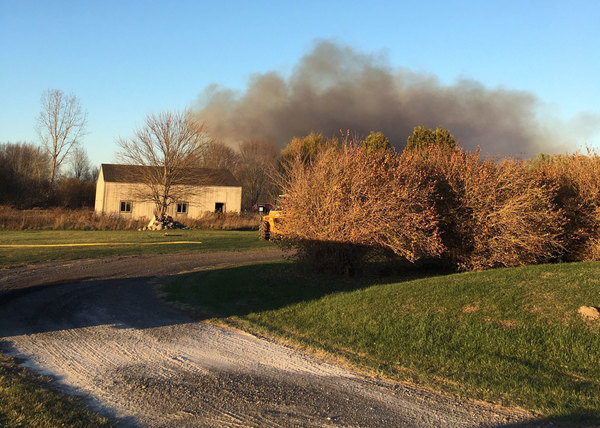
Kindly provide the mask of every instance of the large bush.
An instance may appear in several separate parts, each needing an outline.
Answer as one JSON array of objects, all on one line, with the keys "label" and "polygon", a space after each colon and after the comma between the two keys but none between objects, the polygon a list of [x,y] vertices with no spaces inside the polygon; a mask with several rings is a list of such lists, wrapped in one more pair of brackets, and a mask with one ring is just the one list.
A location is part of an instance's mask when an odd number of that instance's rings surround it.
[{"label": "large bush", "polygon": [[569,155],[540,156],[531,162],[531,167],[538,180],[547,186],[555,189],[552,202],[556,210],[560,210],[565,218],[561,233],[561,241],[564,248],[562,258],[568,261],[589,260],[600,260],[600,158],[594,152],[590,152],[586,155],[578,153]]},{"label": "large bush", "polygon": [[562,220],[561,213],[552,203],[554,188],[538,181],[523,162],[512,159],[497,160],[481,159],[478,153],[465,152],[460,149],[438,146],[431,146],[418,152],[406,151],[401,156],[419,158],[420,168],[427,170],[428,179],[435,184],[436,191],[435,200],[436,210],[439,220],[439,230],[444,247],[443,255],[462,269],[481,269],[502,266],[515,266],[547,261],[559,254],[561,247],[560,237]]},{"label": "large bush", "polygon": [[[437,222],[433,202],[433,183],[428,182],[426,175],[414,168],[414,164],[400,166],[398,157],[389,152],[369,152],[362,147],[351,145],[345,145],[340,148],[334,147],[319,153],[310,164],[299,157],[288,163],[283,203],[285,219],[282,225],[285,235],[301,248],[301,254],[312,260],[318,259],[313,253],[331,254],[334,259],[323,262],[334,267],[340,263],[349,265],[342,270],[352,270],[368,248],[388,248],[411,261],[428,254],[440,255],[442,249],[437,230]],[[331,251],[327,251],[315,243],[320,242]],[[364,249],[360,252],[347,243]],[[344,254],[349,258],[343,262]]]},{"label": "large bush", "polygon": [[299,253],[307,260],[318,261],[321,267],[332,266],[334,270],[349,271],[372,250],[385,249],[413,262],[422,257],[447,259],[461,269],[482,269],[500,266],[514,266],[543,262],[559,257],[564,253],[564,212],[556,203],[557,186],[530,169],[526,163],[512,159],[497,161],[481,159],[478,153],[469,153],[448,145],[430,145],[417,150],[406,150],[400,154],[383,151],[368,152],[360,144],[347,144],[319,152],[310,163],[298,157],[287,164],[283,206],[285,217],[282,227],[289,241],[300,249]]}]

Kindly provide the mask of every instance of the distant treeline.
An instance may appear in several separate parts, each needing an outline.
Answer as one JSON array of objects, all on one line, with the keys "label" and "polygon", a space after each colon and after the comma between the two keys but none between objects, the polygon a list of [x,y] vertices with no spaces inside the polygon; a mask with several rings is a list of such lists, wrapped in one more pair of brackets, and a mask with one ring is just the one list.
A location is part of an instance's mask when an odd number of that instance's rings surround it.
[{"label": "distant treeline", "polygon": [[97,169],[92,169],[85,153],[82,149],[76,148],[72,154],[68,172],[62,175],[51,185],[49,177],[50,165],[50,156],[39,146],[29,143],[5,143],[0,145],[0,204],[7,205],[22,209],[37,207],[48,207],[55,206],[69,208],[93,207],[95,195],[95,181],[97,174]]},{"label": "distant treeline", "polygon": [[[98,173],[98,166],[92,167],[84,150],[78,147],[74,149],[52,184],[50,178],[51,157],[41,146],[21,142],[0,144],[0,204],[22,209],[58,207],[72,209],[93,207],[95,199],[95,183]],[[230,170],[242,184],[243,190],[242,209],[249,212],[258,202],[272,202],[278,192],[274,184],[272,172],[276,170],[280,154],[273,143],[259,141],[245,141],[236,150],[222,143],[212,142],[205,149],[197,166]]]}]

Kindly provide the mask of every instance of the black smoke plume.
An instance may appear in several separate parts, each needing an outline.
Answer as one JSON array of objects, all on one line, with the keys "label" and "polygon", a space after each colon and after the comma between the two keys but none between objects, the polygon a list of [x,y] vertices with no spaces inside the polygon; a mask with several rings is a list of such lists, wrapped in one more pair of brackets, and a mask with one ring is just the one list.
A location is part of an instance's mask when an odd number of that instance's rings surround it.
[{"label": "black smoke plume", "polygon": [[[430,128],[441,126],[449,130],[465,149],[473,149],[480,145],[483,152],[493,155],[513,155],[530,156],[542,151],[551,152],[565,149],[576,150],[561,139],[569,133],[549,126],[538,118],[541,102],[530,92],[487,88],[474,80],[461,80],[451,85],[442,85],[435,76],[415,73],[407,69],[393,69],[382,57],[360,53],[350,47],[327,41],[318,41],[310,53],[301,58],[288,79],[275,72],[253,75],[245,92],[241,93],[214,85],[209,86],[199,95],[197,111],[206,122],[208,129],[214,137],[231,144],[251,139],[268,140],[283,148],[294,136],[304,136],[313,131],[320,132],[327,136],[339,135],[340,130],[349,130],[365,137],[371,131],[382,131],[396,148],[402,148],[415,126],[420,125]],[[589,116],[587,126],[597,130],[600,122],[596,116]],[[586,141],[577,141],[582,146]]]}]

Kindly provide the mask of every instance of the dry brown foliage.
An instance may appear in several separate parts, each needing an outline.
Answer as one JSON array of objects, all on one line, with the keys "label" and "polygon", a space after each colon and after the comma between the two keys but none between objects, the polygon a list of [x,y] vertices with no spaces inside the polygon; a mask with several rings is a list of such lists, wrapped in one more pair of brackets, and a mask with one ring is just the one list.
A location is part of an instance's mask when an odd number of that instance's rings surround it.
[{"label": "dry brown foliage", "polygon": [[39,230],[135,230],[140,227],[143,227],[148,222],[120,218],[111,216],[99,216],[95,215],[93,210],[89,209],[81,209],[73,210],[60,208],[44,209],[18,210],[0,205],[0,230],[26,230],[30,229]]},{"label": "dry brown foliage", "polygon": [[360,246],[385,247],[410,260],[414,260],[426,254],[440,255],[442,249],[436,226],[437,222],[433,206],[433,184],[427,182],[425,175],[398,163],[400,158],[389,152],[368,153],[365,149],[356,145],[346,145],[339,149],[331,148],[318,154],[313,162],[308,164],[299,158],[289,162],[284,187],[285,197],[282,204],[286,216],[282,226],[284,234],[302,241],[318,241],[355,244]]},{"label": "dry brown foliage", "polygon": [[232,230],[257,230],[261,220],[261,216],[255,213],[244,213],[240,214],[234,213],[207,213],[206,215],[196,218],[189,218],[181,221],[186,227],[196,229]]},{"label": "dry brown foliage", "polygon": [[[297,159],[289,163],[283,184],[285,221],[282,226],[286,235],[304,251],[321,251],[316,243],[353,245],[365,248],[385,248],[411,261],[424,257],[449,259],[460,269],[483,269],[501,266],[516,266],[547,261],[560,256],[563,250],[563,213],[554,203],[556,186],[543,180],[529,169],[526,163],[512,159],[497,161],[481,159],[478,153],[465,152],[460,149],[434,146],[418,151],[405,151],[400,154],[387,151],[369,153],[354,143],[320,152],[310,164]],[[330,263],[338,263],[341,258],[337,257]]]},{"label": "dry brown foliage", "polygon": [[440,231],[445,249],[444,255],[462,269],[482,269],[503,266],[516,266],[547,261],[556,256],[561,250],[560,236],[562,220],[561,214],[552,203],[554,188],[538,181],[523,162],[508,158],[497,162],[489,159],[481,159],[478,153],[465,152],[461,150],[434,146],[413,154],[406,152],[401,156],[416,156],[420,161],[420,166],[428,171],[429,177],[436,185],[436,210],[440,220]]},{"label": "dry brown foliage", "polygon": [[600,158],[593,151],[588,151],[587,155],[579,153],[567,155],[557,155],[548,157],[534,168],[534,173],[540,181],[556,188],[553,203],[556,208],[561,210],[564,216],[564,225],[562,229],[561,240],[564,247],[563,258],[568,261],[585,260],[600,260]]},{"label": "dry brown foliage", "polygon": [[555,210],[551,202],[553,189],[542,185],[532,178],[526,166],[522,162],[506,159],[497,164],[487,160],[474,165],[468,176],[472,180],[466,187],[464,202],[471,213],[472,236],[473,244],[472,252],[458,262],[460,267],[468,269],[482,269],[500,266],[516,266],[549,261],[561,252],[560,236],[562,220],[560,211]]}]

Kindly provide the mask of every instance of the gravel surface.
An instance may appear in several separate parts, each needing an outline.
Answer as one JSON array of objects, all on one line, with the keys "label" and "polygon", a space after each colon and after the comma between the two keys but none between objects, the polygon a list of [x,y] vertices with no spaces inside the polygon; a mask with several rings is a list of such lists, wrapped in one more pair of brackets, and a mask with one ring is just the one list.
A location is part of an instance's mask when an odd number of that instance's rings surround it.
[{"label": "gravel surface", "polygon": [[532,417],[528,413],[474,402],[457,400],[409,385],[372,379],[289,348],[237,331],[194,320],[166,305],[154,296],[155,285],[162,277],[212,265],[281,259],[281,252],[271,251],[195,253],[58,262],[0,270],[0,345],[7,354],[24,358],[27,366],[55,377],[60,388],[66,392],[83,396],[94,409],[125,426],[151,426],[274,427],[309,426],[411,427],[516,426]]}]

